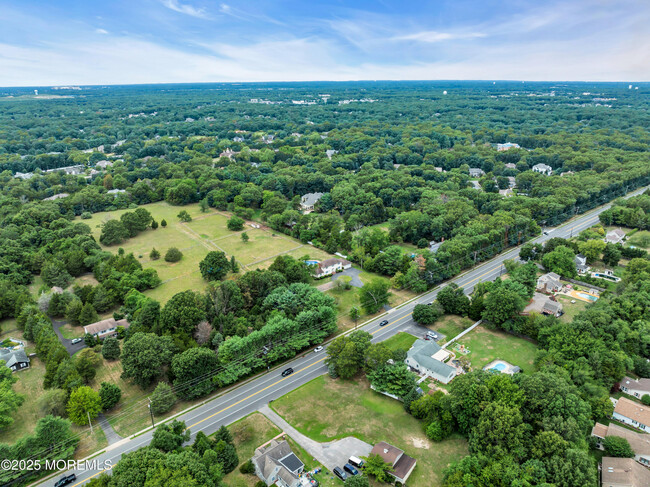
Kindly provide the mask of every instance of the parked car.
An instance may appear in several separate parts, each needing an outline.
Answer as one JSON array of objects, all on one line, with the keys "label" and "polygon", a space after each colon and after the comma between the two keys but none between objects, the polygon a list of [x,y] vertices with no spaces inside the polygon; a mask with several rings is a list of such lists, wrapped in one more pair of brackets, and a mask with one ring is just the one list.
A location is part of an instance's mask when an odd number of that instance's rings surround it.
[{"label": "parked car", "polygon": [[359,474],[358,470],[355,467],[348,463],[347,462],[344,466],[344,470],[354,476]]},{"label": "parked car", "polygon": [[438,339],[438,335],[435,333],[431,331],[428,331],[426,334],[427,337],[429,337],[429,339]]},{"label": "parked car", "polygon": [[347,475],[340,467],[336,467],[333,469],[333,473],[340,479],[345,482],[346,478],[347,480]]},{"label": "parked car", "polygon": [[387,325],[389,323],[388,320],[384,320],[380,322],[379,325],[380,327],[383,326]]},{"label": "parked car", "polygon": [[353,456],[351,456],[348,461],[349,464],[354,466],[358,468],[362,468],[364,464],[363,460],[360,459],[360,458]]},{"label": "parked car", "polygon": [[60,479],[54,484],[54,487],[62,487],[67,485],[75,481],[76,481],[76,477],[75,473],[70,475],[64,476]]},{"label": "parked car", "polygon": [[294,371],[291,367],[286,369],[281,373],[282,377],[286,377],[288,376],[294,372]]},{"label": "parked car", "polygon": [[323,350],[323,346],[317,346],[314,350],[315,353],[321,352]]},{"label": "parked car", "polygon": [[71,344],[73,345],[83,341],[83,338],[75,338],[71,340]]}]

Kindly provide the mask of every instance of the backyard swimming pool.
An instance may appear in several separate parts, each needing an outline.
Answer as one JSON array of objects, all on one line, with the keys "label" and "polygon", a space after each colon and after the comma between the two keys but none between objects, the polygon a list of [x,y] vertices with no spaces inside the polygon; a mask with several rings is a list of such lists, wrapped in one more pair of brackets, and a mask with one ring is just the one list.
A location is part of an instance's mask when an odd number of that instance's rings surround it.
[{"label": "backyard swimming pool", "polygon": [[502,363],[497,363],[491,367],[491,369],[499,371],[503,371],[506,369],[506,365]]},{"label": "backyard swimming pool", "polygon": [[319,264],[319,261],[317,260],[307,260],[304,262],[308,265],[315,265]]},{"label": "backyard swimming pool", "polygon": [[595,301],[598,300],[598,297],[587,293],[581,292],[576,292],[577,295],[585,299],[587,299],[591,301]]}]

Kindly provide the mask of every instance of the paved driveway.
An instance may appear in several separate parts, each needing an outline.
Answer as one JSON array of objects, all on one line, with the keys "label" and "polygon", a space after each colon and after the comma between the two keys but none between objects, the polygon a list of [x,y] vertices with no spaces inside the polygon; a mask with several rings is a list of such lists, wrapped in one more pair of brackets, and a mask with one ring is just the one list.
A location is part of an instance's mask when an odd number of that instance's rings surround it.
[{"label": "paved driveway", "polygon": [[266,404],[258,410],[295,441],[311,455],[331,472],[337,466],[341,468],[348,460],[352,456],[360,457],[369,455],[373,446],[354,437],[348,437],[335,441],[324,443],[320,443],[311,439],[299,432],[274,411]]},{"label": "paved driveway", "polygon": [[401,331],[408,333],[418,338],[423,339],[427,331],[434,331],[438,335],[438,339],[436,339],[436,342],[443,340],[446,336],[433,328],[432,326],[431,328],[424,326],[420,325],[415,322],[411,320],[407,325],[406,328],[402,328]]},{"label": "paved driveway", "polygon": [[339,273],[334,274],[332,277],[332,281],[335,281],[340,275],[350,276],[351,278],[350,284],[355,287],[360,288],[364,285],[360,278],[360,270],[353,267],[345,270]]},{"label": "paved driveway", "polygon": [[71,344],[71,339],[64,338],[59,328],[67,323],[63,321],[52,320],[53,327],[55,332],[59,339],[66,349],[71,356],[80,350],[87,346],[83,340],[75,345]]}]

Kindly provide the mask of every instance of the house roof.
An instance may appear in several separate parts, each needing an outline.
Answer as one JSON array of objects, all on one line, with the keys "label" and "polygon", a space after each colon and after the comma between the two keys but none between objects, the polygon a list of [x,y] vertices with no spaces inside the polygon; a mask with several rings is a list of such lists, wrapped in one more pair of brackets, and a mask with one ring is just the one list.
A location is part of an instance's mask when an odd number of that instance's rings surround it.
[{"label": "house roof", "polygon": [[444,377],[448,377],[453,372],[454,374],[457,370],[453,367],[433,358],[433,356],[441,350],[440,346],[432,340],[429,341],[421,339],[417,339],[411,348],[407,353],[407,357],[413,360],[422,366]]},{"label": "house roof", "polygon": [[621,380],[620,385],[629,388],[646,392],[650,394],[650,379],[645,378],[633,379],[626,376]]},{"label": "house roof", "polygon": [[320,200],[324,193],[307,193],[301,197],[301,203],[306,206],[312,206],[314,205]]},{"label": "house roof", "polygon": [[630,430],[614,423],[610,423],[608,426],[597,423],[592,430],[592,435],[602,438],[613,436],[620,437],[626,439],[637,456],[638,455],[642,455],[646,456],[650,455],[650,435],[643,433]]},{"label": "house roof", "polygon": [[5,361],[7,367],[11,367],[19,363],[30,363],[30,360],[23,349],[16,350],[0,350],[0,359]]},{"label": "house roof", "polygon": [[397,461],[404,453],[401,449],[382,441],[376,444],[373,448],[370,454],[373,455],[377,454],[387,463],[393,467]]},{"label": "house roof", "polygon": [[293,473],[299,472],[301,468],[305,468],[303,462],[292,452],[283,458],[278,461],[288,470]]},{"label": "house roof", "polygon": [[638,404],[626,398],[623,397],[618,400],[614,410],[614,412],[630,419],[646,425],[650,425],[650,407]]},{"label": "house roof", "polygon": [[346,265],[351,264],[350,262],[344,259],[333,258],[329,258],[324,260],[319,263],[323,267],[329,267],[340,263],[342,265]]},{"label": "house roof", "polygon": [[403,453],[394,465],[392,473],[395,477],[399,479],[406,480],[416,463],[415,459]]},{"label": "house roof", "polygon": [[545,302],[543,306],[543,310],[546,311],[550,312],[554,314],[558,312],[558,311],[562,309],[562,307],[560,303],[553,301],[549,299]]},{"label": "house roof", "polygon": [[109,329],[119,326],[126,328],[130,326],[129,322],[125,319],[120,320],[116,320],[112,317],[83,327],[85,332],[86,333],[93,334],[97,333],[101,333]]},{"label": "house roof", "polygon": [[626,236],[625,232],[624,232],[620,229],[614,229],[607,233],[607,236],[614,235],[620,238],[622,238]]},{"label": "house roof", "polygon": [[545,171],[552,170],[552,167],[543,163],[538,163],[533,166],[533,169],[536,169]]},{"label": "house roof", "polygon": [[650,485],[650,470],[636,462],[633,458],[622,458],[604,457],[602,460],[602,485],[612,485],[636,487],[642,487]]}]

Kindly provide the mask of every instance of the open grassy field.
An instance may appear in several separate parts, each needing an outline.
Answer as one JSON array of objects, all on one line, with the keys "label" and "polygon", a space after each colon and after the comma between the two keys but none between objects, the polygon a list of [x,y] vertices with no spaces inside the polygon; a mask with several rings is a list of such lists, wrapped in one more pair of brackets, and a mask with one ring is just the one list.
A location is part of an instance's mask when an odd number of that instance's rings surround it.
[{"label": "open grassy field", "polygon": [[38,410],[36,400],[43,392],[43,379],[45,372],[45,365],[38,358],[32,357],[29,368],[15,373],[14,375],[18,380],[13,386],[14,391],[24,396],[24,402],[12,415],[14,422],[9,426],[2,430],[2,442],[11,444],[27,434],[33,433],[37,421],[41,416]]},{"label": "open grassy field", "polygon": [[[567,322],[571,322],[576,315],[586,309],[590,304],[586,302],[581,300],[574,299],[568,296],[558,295],[557,297],[560,303],[562,304],[564,313],[559,319]],[[570,303],[573,299],[576,303]]]},{"label": "open grassy field", "polygon": [[64,338],[68,339],[72,339],[84,336],[84,328],[81,326],[75,326],[68,323],[61,326],[59,330]]},{"label": "open grassy field", "polygon": [[399,333],[384,341],[383,342],[387,347],[394,351],[400,349],[408,351],[411,347],[417,338],[411,334],[403,332],[399,332]]},{"label": "open grassy field", "polygon": [[334,380],[326,376],[322,376],[272,402],[273,409],[302,433],[317,441],[325,442],[351,435],[372,444],[383,440],[402,449],[419,461],[407,484],[413,487],[429,487],[441,484],[442,470],[451,463],[459,460],[468,453],[466,439],[454,437],[439,443],[433,443],[424,436],[422,423],[406,413],[399,402],[372,391],[364,379],[350,381]]},{"label": "open grassy field", "polygon": [[481,368],[494,359],[501,359],[518,366],[525,372],[532,373],[534,366],[534,360],[537,348],[536,344],[530,341],[499,331],[489,330],[480,325],[457,342],[464,345],[471,351],[467,356],[471,362],[472,368],[475,369]]},{"label": "open grassy field", "polygon": [[640,230],[629,237],[626,243],[626,247],[631,245],[635,247],[646,249],[650,249],[650,231]]},{"label": "open grassy field", "polygon": [[440,320],[433,325],[428,327],[445,335],[445,342],[453,338],[472,325],[473,321],[469,318],[456,315],[444,315]]},{"label": "open grassy field", "polygon": [[[233,437],[240,463],[240,465],[244,463],[253,456],[255,449],[272,439],[282,432],[262,414],[256,412],[230,425],[228,428]],[[241,474],[238,468],[224,477],[224,484],[231,487],[254,487],[259,478],[254,474]]]}]

